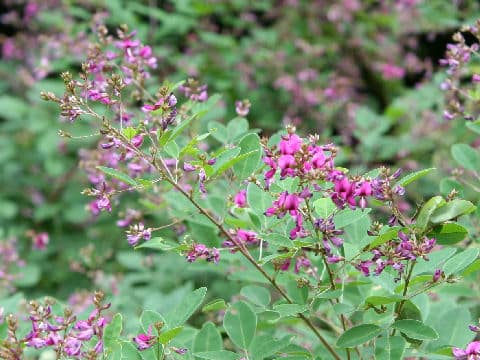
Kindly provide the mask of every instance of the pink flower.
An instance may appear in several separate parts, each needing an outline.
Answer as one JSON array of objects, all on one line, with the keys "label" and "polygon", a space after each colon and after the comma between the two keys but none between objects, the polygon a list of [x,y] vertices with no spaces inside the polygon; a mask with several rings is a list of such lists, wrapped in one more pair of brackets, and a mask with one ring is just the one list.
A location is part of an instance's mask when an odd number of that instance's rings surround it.
[{"label": "pink flower", "polygon": [[156,342],[156,336],[152,336],[152,329],[151,324],[148,329],[148,330],[147,334],[142,333],[137,335],[133,340],[137,345],[138,350],[145,350],[153,346]]},{"label": "pink flower", "polygon": [[33,248],[39,250],[44,250],[49,242],[49,237],[48,233],[44,232],[41,232],[43,233],[35,234],[32,239],[33,243]]},{"label": "pink flower", "polygon": [[294,134],[290,134],[284,137],[283,137],[279,144],[279,149],[282,155],[292,155],[299,151],[300,150],[303,143],[301,138],[298,135]]},{"label": "pink flower", "polygon": [[480,357],[480,341],[475,341],[468,344],[466,349],[465,350],[458,348],[453,348],[452,350],[453,356],[454,354],[455,359],[462,360],[470,360],[479,359]]},{"label": "pink flower", "polygon": [[405,74],[405,70],[402,68],[392,64],[383,64],[381,67],[382,76],[387,80],[398,79],[402,78]]},{"label": "pink flower", "polygon": [[246,205],[247,201],[246,194],[246,190],[241,190],[235,195],[234,200],[235,205],[240,208],[244,208]]}]

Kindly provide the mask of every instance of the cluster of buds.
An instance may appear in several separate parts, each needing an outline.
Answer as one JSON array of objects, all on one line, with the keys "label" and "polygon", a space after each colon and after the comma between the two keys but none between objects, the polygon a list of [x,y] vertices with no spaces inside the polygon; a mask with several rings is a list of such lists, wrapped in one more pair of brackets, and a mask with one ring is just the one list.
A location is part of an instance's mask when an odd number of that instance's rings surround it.
[{"label": "cluster of buds", "polygon": [[246,230],[242,229],[232,230],[230,232],[232,239],[225,240],[222,245],[223,247],[230,248],[232,253],[236,252],[238,249],[238,247],[242,247],[258,245],[260,243],[260,239],[258,238],[258,234],[253,231]]},{"label": "cluster of buds", "polygon": [[316,229],[322,233],[323,237],[322,241],[323,243],[323,247],[326,256],[327,262],[332,263],[336,263],[342,260],[343,257],[334,254],[331,245],[332,245],[338,248],[343,244],[343,239],[338,236],[343,235],[344,231],[336,228],[333,219],[333,215],[325,219],[320,218],[315,220],[314,225]]},{"label": "cluster of buds", "polygon": [[250,110],[251,104],[249,100],[247,99],[245,100],[239,100],[235,102],[235,109],[238,116],[245,117],[247,116]]},{"label": "cluster of buds", "polygon": [[208,99],[208,89],[207,85],[203,85],[198,82],[198,80],[192,78],[188,78],[185,83],[179,86],[178,90],[188,98],[193,101],[203,102]]},{"label": "cluster of buds", "polygon": [[[458,32],[453,35],[453,43],[448,44],[445,58],[440,60],[440,65],[448,67],[447,72],[448,77],[441,85],[442,90],[446,91],[446,108],[444,111],[444,119],[450,120],[461,116],[468,120],[475,120],[478,115],[478,99],[473,98],[467,90],[468,85],[464,81],[464,77],[470,77],[472,85],[477,85],[480,81],[480,74],[476,73],[472,73],[468,66],[473,56],[478,54],[480,37],[480,20],[473,26],[466,26],[461,29],[462,32]],[[467,33],[471,34],[476,38],[477,42],[469,45],[462,33]]]},{"label": "cluster of buds", "polygon": [[21,359],[21,350],[24,346],[37,349],[52,348],[56,353],[58,357],[66,357],[80,359],[92,359],[100,357],[103,352],[103,331],[108,322],[101,312],[109,308],[111,304],[104,304],[104,293],[96,292],[93,297],[93,303],[95,307],[86,320],[78,320],[71,310],[65,309],[63,316],[58,316],[52,313],[53,300],[47,299],[43,304],[32,300],[29,304],[29,319],[31,323],[31,331],[23,338],[18,338],[16,334],[17,325],[15,320],[9,319],[9,333],[0,350],[3,358],[10,359]]},{"label": "cluster of buds", "polygon": [[140,224],[131,225],[128,231],[126,231],[128,243],[132,246],[136,246],[139,242],[142,239],[146,241],[150,240],[151,238],[152,229],[150,228],[145,228],[143,223],[138,223]]},{"label": "cluster of buds", "polygon": [[[177,99],[173,93],[168,93],[168,87],[164,87],[159,90],[158,99],[154,104],[147,104],[143,105],[142,110],[146,113],[150,113],[151,116],[154,123],[158,122],[162,130],[166,130],[168,126],[174,124],[177,114],[177,110],[176,106],[177,102]],[[157,120],[157,114],[159,114],[159,120]]]},{"label": "cluster of buds", "polygon": [[[304,254],[300,256],[298,256],[295,260],[294,271],[297,275],[299,273],[301,269],[307,270],[311,269],[311,262],[305,254]],[[289,270],[292,263],[292,259],[290,258],[286,258],[286,259],[278,261],[274,261],[274,263],[273,264],[276,270],[287,271]]]},{"label": "cluster of buds", "polygon": [[188,262],[195,262],[198,258],[206,260],[208,262],[212,262],[216,264],[218,263],[220,258],[220,254],[219,250],[214,247],[210,248],[203,244],[197,244],[193,243],[187,251],[186,258]]},{"label": "cluster of buds", "polygon": [[[376,275],[380,275],[386,267],[390,267],[397,271],[398,275],[397,281],[401,279],[407,262],[415,261],[420,258],[428,260],[427,255],[431,252],[435,245],[436,241],[434,238],[423,237],[422,239],[417,239],[414,234],[406,234],[402,231],[398,231],[398,238],[389,241],[372,249],[371,252],[373,255],[372,259],[359,261],[356,268],[362,272],[365,276],[369,276],[372,271]],[[435,274],[433,280],[435,282],[441,277],[441,272]]]}]

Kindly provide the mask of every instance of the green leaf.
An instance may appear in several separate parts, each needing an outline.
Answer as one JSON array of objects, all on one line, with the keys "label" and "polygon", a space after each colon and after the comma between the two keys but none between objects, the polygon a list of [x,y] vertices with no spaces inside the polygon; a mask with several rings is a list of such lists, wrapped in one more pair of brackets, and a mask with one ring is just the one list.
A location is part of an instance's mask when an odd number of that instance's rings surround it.
[{"label": "green leaf", "polygon": [[121,344],[122,348],[122,360],[126,359],[130,360],[134,360],[141,359],[140,355],[138,351],[134,345],[132,343],[123,341]]},{"label": "green leaf", "polygon": [[250,207],[256,213],[264,218],[263,214],[272,204],[273,199],[268,193],[253,183],[249,183],[247,187],[247,200]]},{"label": "green leaf", "polygon": [[480,156],[477,150],[466,144],[456,144],[452,146],[451,151],[453,157],[457,162],[460,165],[466,169],[473,171],[480,171]]},{"label": "green leaf", "polygon": [[[238,156],[236,155],[232,158],[227,161],[217,168],[213,175],[215,176],[219,176],[220,175],[227,170],[231,168],[236,164],[240,162],[249,158],[259,152],[256,150],[247,153],[239,154]],[[241,151],[237,148],[234,148],[236,149],[232,149],[232,150]]]},{"label": "green leaf", "polygon": [[325,219],[332,215],[337,208],[336,206],[330,198],[320,198],[313,202],[313,205],[317,214],[322,218]]},{"label": "green leaf", "polygon": [[118,170],[107,167],[101,166],[97,166],[95,167],[104,173],[121,181],[125,183],[133,186],[137,186],[138,185],[136,181],[127,175],[120,172]]},{"label": "green leaf", "polygon": [[476,206],[469,201],[458,199],[448,202],[442,206],[437,208],[432,214],[430,221],[433,223],[440,223],[459,217],[459,216],[468,214],[476,210]]},{"label": "green leaf", "polygon": [[420,321],[411,319],[406,319],[402,320],[397,320],[392,326],[392,328],[397,329],[410,338],[420,340],[434,340],[438,338],[438,333],[431,327],[424,324]]},{"label": "green leaf", "polygon": [[249,285],[241,288],[240,294],[245,297],[254,304],[263,307],[267,307],[271,300],[270,296],[270,292],[265,288],[260,286],[253,285]]},{"label": "green leaf", "polygon": [[152,249],[156,250],[167,251],[176,250],[182,247],[183,246],[179,244],[172,241],[168,241],[160,237],[155,237],[151,239],[142,243],[142,244],[135,247],[135,250],[140,249]]},{"label": "green leaf", "polygon": [[466,268],[462,271],[461,275],[464,276],[466,276],[472,273],[480,270],[480,259],[478,259],[476,260]]},{"label": "green leaf", "polygon": [[[399,320],[406,319],[422,320],[422,315],[420,310],[414,303],[409,300],[408,300],[404,302],[400,312],[397,317]],[[398,312],[398,308],[399,310],[400,303],[397,303],[395,307],[395,312],[399,313]]]},{"label": "green leaf", "polygon": [[383,332],[382,328],[376,325],[372,324],[363,324],[349,329],[342,334],[341,334],[336,343],[336,346],[342,348],[349,348],[357,346],[365,343],[373,339]]},{"label": "green leaf", "polygon": [[161,344],[165,345],[167,344],[178,335],[179,335],[182,330],[183,330],[183,326],[179,326],[169,330],[163,331],[161,333],[158,338],[158,340]]},{"label": "green leaf", "polygon": [[224,299],[217,299],[213,301],[212,301],[207,304],[202,308],[202,312],[206,313],[207,312],[214,311],[223,310],[227,308],[227,306]]},{"label": "green leaf", "polygon": [[223,343],[222,338],[220,334],[215,325],[211,321],[203,324],[202,328],[195,337],[193,345],[193,350],[195,353],[202,352],[214,351],[218,351],[223,349]]},{"label": "green leaf", "polygon": [[279,313],[281,318],[286,317],[294,316],[298,316],[298,314],[307,311],[307,307],[305,305],[295,304],[278,304],[273,307],[273,310],[278,313]]},{"label": "green leaf", "polygon": [[160,322],[165,323],[165,320],[162,315],[161,316],[158,312],[151,310],[144,310],[141,315],[140,320],[141,326],[141,330],[143,333],[147,333],[150,326],[154,329],[154,324]]},{"label": "green leaf", "polygon": [[444,266],[443,270],[447,276],[452,274],[457,273],[464,269],[469,265],[474,262],[477,258],[480,250],[475,248],[470,248],[454,256],[447,261]]},{"label": "green leaf", "polygon": [[368,249],[369,250],[370,250],[387,242],[397,237],[398,235],[398,231],[403,228],[399,227],[392,227],[392,228],[386,231],[386,232],[375,237],[373,241],[369,244]]},{"label": "green leaf", "polygon": [[200,306],[203,301],[207,291],[207,288],[203,287],[194,291],[183,298],[174,309],[165,316],[166,320],[169,327],[173,327],[183,325],[192,315]]},{"label": "green leaf", "polygon": [[194,356],[200,358],[200,359],[213,360],[236,360],[240,359],[241,355],[239,355],[230,351],[224,350],[220,350],[222,351],[212,351],[195,353]]},{"label": "green leaf", "polygon": [[247,349],[255,335],[257,320],[257,316],[250,307],[245,302],[241,301],[232,305],[225,314],[223,324],[226,332],[234,344],[240,348]]},{"label": "green leaf", "polygon": [[471,121],[466,122],[466,126],[471,130],[478,134],[480,134],[480,120],[476,120],[478,121],[470,122]]},{"label": "green leaf", "polygon": [[222,124],[216,121],[210,121],[208,125],[208,130],[212,135],[215,139],[224,144],[226,143],[228,139],[228,135],[226,127]]},{"label": "green leaf", "polygon": [[129,140],[130,140],[137,134],[137,130],[135,128],[131,127],[125,127],[122,132],[125,137]]},{"label": "green leaf", "polygon": [[398,181],[396,184],[397,185],[404,187],[417,180],[425,176],[431,172],[432,171],[437,169],[434,168],[428,168],[409,174]]},{"label": "green leaf", "polygon": [[468,233],[468,230],[464,227],[458,224],[454,223],[447,223],[435,227],[426,235],[430,238],[435,238],[437,244],[444,245],[452,245],[464,240]]},{"label": "green leaf", "polygon": [[249,349],[249,353],[253,355],[253,360],[261,360],[270,356],[272,356],[278,352],[289,346],[293,336],[287,336],[281,339],[276,339],[271,336],[273,335],[261,335],[255,337],[251,344]]},{"label": "green leaf", "polygon": [[475,333],[469,330],[468,326],[464,325],[472,322],[472,317],[468,308],[464,306],[450,307],[437,316],[433,315],[434,326],[437,330],[439,334],[439,339],[432,344],[432,346],[448,345],[458,347],[465,347],[465,345],[475,337]]},{"label": "green leaf", "polygon": [[404,299],[403,297],[399,296],[370,296],[365,299],[365,304],[375,306],[382,305],[399,302],[400,301]]},{"label": "green leaf", "polygon": [[123,322],[122,316],[120,313],[116,313],[118,314],[115,314],[110,323],[105,326],[103,338],[104,340],[104,345],[106,349],[110,348],[116,343],[120,336],[122,329],[122,320]]},{"label": "green leaf", "polygon": [[424,204],[420,210],[416,220],[416,227],[420,228],[422,231],[426,229],[431,217],[434,212],[440,205],[445,203],[445,200],[440,196],[435,196],[430,199]]},{"label": "green leaf", "polygon": [[404,359],[404,354],[406,342],[405,339],[400,336],[383,336],[376,340],[375,347],[375,359],[380,360],[399,360]]},{"label": "green leaf", "polygon": [[336,228],[342,228],[346,226],[356,222],[362,219],[367,216],[371,210],[372,209],[366,208],[368,209],[359,209],[353,210],[349,209],[345,209],[337,213],[334,217],[334,222],[336,226]]},{"label": "green leaf", "polygon": [[239,161],[234,164],[233,167],[234,172],[239,180],[245,179],[251,175],[257,168],[259,166],[262,155],[262,149],[260,143],[260,139],[258,135],[254,133],[245,136],[241,139],[238,145],[241,149],[239,156],[251,153],[248,157],[243,158]]},{"label": "green leaf", "polygon": [[174,158],[178,158],[180,153],[180,151],[179,147],[175,141],[171,140],[165,145],[163,149],[170,157]]}]

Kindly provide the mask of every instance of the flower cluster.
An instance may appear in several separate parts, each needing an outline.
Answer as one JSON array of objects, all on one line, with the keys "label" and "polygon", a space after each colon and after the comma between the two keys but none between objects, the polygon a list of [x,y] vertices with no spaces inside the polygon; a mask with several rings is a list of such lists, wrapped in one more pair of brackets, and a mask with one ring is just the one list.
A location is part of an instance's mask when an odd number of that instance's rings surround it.
[{"label": "flower cluster", "polygon": [[336,255],[332,252],[331,244],[336,247],[340,247],[343,243],[343,239],[338,236],[343,235],[344,231],[340,229],[336,229],[333,218],[333,215],[325,219],[320,218],[315,220],[314,225],[316,229],[322,233],[323,237],[323,248],[325,252],[326,258],[329,263],[335,263],[341,261],[343,257]]},{"label": "flower cluster", "polygon": [[231,239],[225,240],[222,245],[223,247],[230,248],[231,252],[235,252],[240,247],[250,246],[259,244],[260,240],[256,232],[242,229],[239,229],[235,231],[231,231]]},{"label": "flower cluster", "polygon": [[397,271],[399,277],[395,280],[400,280],[404,272],[406,263],[410,261],[415,261],[420,258],[427,259],[427,255],[431,252],[437,241],[433,238],[424,237],[417,240],[414,234],[407,234],[402,231],[398,231],[398,238],[387,242],[372,249],[371,252],[373,255],[372,259],[359,261],[356,266],[365,276],[369,276],[373,269],[373,273],[377,275],[381,274],[387,266],[392,268]]},{"label": "flower cluster", "polygon": [[[150,348],[158,343],[158,336],[152,334],[152,325],[149,325],[146,333],[141,333],[134,337],[133,341],[136,345],[138,350],[142,351]],[[183,355],[189,350],[185,348],[170,347],[170,350],[178,354]],[[160,335],[162,329],[164,324],[161,322],[153,324],[155,328],[159,335]]]},{"label": "flower cluster", "polygon": [[[282,191],[265,212],[266,217],[275,216],[280,219],[289,214],[295,222],[295,226],[290,230],[290,239],[305,238],[310,235],[310,231],[304,222],[311,221],[314,228],[323,234],[323,250],[329,262],[334,263],[344,258],[333,254],[331,246],[339,247],[344,242],[338,236],[342,234],[341,230],[335,229],[333,218],[312,220],[309,214],[309,199],[316,194],[331,199],[338,209],[350,208],[354,209],[358,207],[362,209],[367,208],[367,198],[374,198],[383,202],[391,202],[395,196],[400,196],[404,194],[404,189],[400,186],[394,185],[394,181],[400,176],[400,170],[390,175],[390,170],[385,168],[380,169],[379,175],[373,179],[357,176],[349,177],[346,172],[335,167],[334,160],[337,150],[333,145],[320,146],[316,144],[316,137],[311,137],[306,141],[296,135],[293,128],[288,128],[288,134],[282,137],[277,148],[266,148],[264,161],[268,168],[264,175],[267,190],[278,173],[281,180],[291,177],[298,178],[299,183],[302,187],[299,192]],[[396,219],[396,215],[393,215],[391,221],[392,225]],[[241,195],[238,196],[241,204]]]},{"label": "flower cluster", "polygon": [[134,225],[130,226],[129,230],[127,232],[126,230],[128,243],[132,246],[136,246],[139,242],[142,239],[146,241],[150,240],[151,238],[152,229],[150,228],[145,228],[143,223],[141,223]]},{"label": "flower cluster", "polygon": [[4,291],[8,292],[12,292],[15,290],[14,281],[19,278],[22,274],[16,272],[18,267],[23,267],[25,264],[24,260],[21,259],[17,249],[17,241],[13,238],[2,240],[0,242],[0,290],[0,295]]},{"label": "flower cluster", "polygon": [[[461,349],[457,347],[452,348],[452,352],[456,360],[471,360],[480,359],[480,341],[474,341],[469,343],[465,349]],[[480,333],[480,327],[476,325],[469,325],[470,330],[476,333]]]},{"label": "flower cluster", "polygon": [[219,263],[218,262],[220,258],[220,254],[219,250],[214,247],[210,248],[203,244],[192,244],[187,252],[186,256],[187,262],[194,262],[199,258],[204,259],[209,262]]},{"label": "flower cluster", "polygon": [[468,45],[464,35],[460,32],[454,33],[453,38],[454,43],[447,44],[447,51],[444,58],[440,60],[440,65],[447,67],[447,78],[441,85],[442,90],[446,91],[446,101],[447,105],[443,115],[446,120],[450,120],[461,116],[468,120],[475,120],[474,115],[475,109],[470,107],[469,100],[474,100],[466,89],[469,86],[463,81],[466,76],[470,77],[471,81],[471,86],[475,87],[480,79],[480,75],[476,73],[472,73],[469,68],[469,64],[473,56],[477,56],[480,45],[480,20],[475,25],[462,28],[462,32],[472,34],[478,42]]},{"label": "flower cluster", "polygon": [[[108,322],[106,317],[102,315],[102,312],[109,308],[111,304],[103,304],[104,295],[100,292],[96,292],[94,296],[93,301],[95,308],[90,314],[86,320],[77,320],[77,317],[69,309],[65,309],[64,316],[58,316],[53,314],[52,309],[53,302],[47,299],[43,305],[35,301],[30,302],[29,319],[31,322],[31,331],[23,338],[18,338],[16,334],[17,330],[17,322],[11,317],[8,322],[9,334],[2,347],[0,354],[2,358],[11,359],[20,359],[23,346],[39,349],[46,348],[52,348],[60,356],[66,356],[70,358],[81,359],[91,359],[96,358],[103,353],[103,331]],[[94,342],[90,341],[95,338]]]},{"label": "flower cluster", "polygon": [[193,101],[197,101],[202,102],[206,101],[208,98],[208,86],[204,84],[203,85],[198,82],[198,80],[192,78],[188,78],[186,82],[179,86],[178,90],[188,98]]}]

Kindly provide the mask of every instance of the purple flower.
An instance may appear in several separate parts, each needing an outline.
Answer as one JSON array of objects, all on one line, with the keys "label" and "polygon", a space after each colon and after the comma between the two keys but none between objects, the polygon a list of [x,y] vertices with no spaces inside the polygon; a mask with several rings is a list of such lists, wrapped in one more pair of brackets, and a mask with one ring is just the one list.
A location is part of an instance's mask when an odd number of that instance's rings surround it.
[{"label": "purple flower", "polygon": [[295,134],[290,134],[288,135],[283,137],[279,144],[279,149],[282,155],[292,155],[299,151],[300,150],[303,143],[302,139],[299,136]]},{"label": "purple flower", "polygon": [[148,329],[147,334],[141,333],[136,336],[133,340],[137,345],[137,348],[142,351],[147,349],[153,346],[156,342],[156,336],[152,335],[152,329],[151,324]]},{"label": "purple flower", "polygon": [[36,234],[35,233],[32,239],[33,244],[33,248],[39,250],[44,250],[49,242],[49,237],[48,233],[44,232]]},{"label": "purple flower", "polygon": [[[465,350],[458,348],[454,347],[452,350],[453,356],[454,354],[455,359],[460,360],[469,360],[478,359],[480,355],[480,341],[475,341],[468,344],[466,349]],[[477,356],[472,356],[472,355],[476,355]]]},{"label": "purple flower", "polygon": [[234,200],[235,205],[240,208],[244,208],[246,206],[247,202],[246,194],[246,190],[241,190],[235,195]]},{"label": "purple flower", "polygon": [[242,116],[240,117],[245,117],[248,115],[251,105],[249,101],[248,100],[245,100],[241,101],[236,101],[235,104],[235,108],[237,115]]},{"label": "purple flower", "polygon": [[82,343],[79,339],[70,336],[65,339],[64,352],[69,356],[77,356],[80,354]]}]

